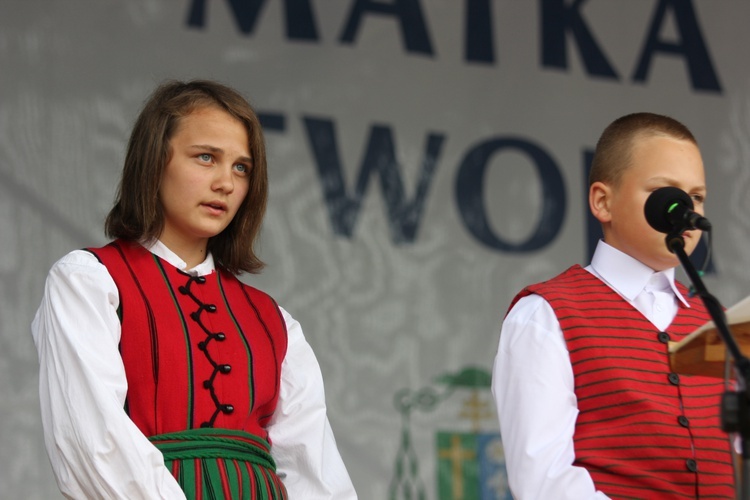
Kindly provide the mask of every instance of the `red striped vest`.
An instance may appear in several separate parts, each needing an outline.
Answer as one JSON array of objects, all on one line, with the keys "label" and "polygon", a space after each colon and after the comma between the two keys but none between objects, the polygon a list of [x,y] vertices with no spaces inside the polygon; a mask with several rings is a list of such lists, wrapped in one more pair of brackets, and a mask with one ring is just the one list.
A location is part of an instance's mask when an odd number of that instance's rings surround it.
[{"label": "red striped vest", "polygon": [[[660,332],[639,312],[602,281],[579,266],[574,266],[553,279],[524,289],[512,302],[530,294],[541,295],[554,309],[564,335],[572,364],[579,412],[574,435],[575,465],[587,468],[599,490],[614,498],[735,498],[733,468],[728,436],[720,428],[720,396],[724,390],[722,380],[671,373],[666,346],[669,340],[678,341],[709,319],[700,299],[689,299],[690,309],[680,304],[678,314],[666,332]],[[679,285],[684,296],[687,291]]]},{"label": "red striped vest", "polygon": [[270,296],[239,281],[235,276],[219,270],[204,277],[190,276],[136,244],[118,240],[102,248],[89,249],[107,268],[118,288],[122,329],[120,348],[128,383],[126,411],[141,431],[148,436],[205,427],[241,430],[268,440],[265,427],[273,414],[279,397],[280,371],[287,347],[286,326],[278,307]]}]

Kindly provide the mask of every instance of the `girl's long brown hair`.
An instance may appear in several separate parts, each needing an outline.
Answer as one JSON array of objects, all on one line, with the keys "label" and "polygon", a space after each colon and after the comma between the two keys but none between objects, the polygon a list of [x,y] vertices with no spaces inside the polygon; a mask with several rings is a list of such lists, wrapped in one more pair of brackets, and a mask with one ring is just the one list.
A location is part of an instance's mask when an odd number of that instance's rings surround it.
[{"label": "girl's long brown hair", "polygon": [[209,239],[208,250],[212,253],[217,266],[235,274],[243,272],[258,273],[265,266],[255,253],[254,248],[266,209],[268,194],[268,180],[264,140],[258,117],[246,99],[235,90],[217,82],[206,80],[194,80],[189,82],[169,81],[159,86],[149,97],[136,121],[129,140],[121,178],[114,204],[105,221],[105,232],[108,237],[138,241],[158,238],[164,227],[164,215],[159,196],[159,190],[165,167],[171,157],[170,141],[181,119],[201,107],[219,107],[245,125],[249,141],[249,150],[253,161],[249,177],[249,189],[244,201],[230,224],[219,234]]}]

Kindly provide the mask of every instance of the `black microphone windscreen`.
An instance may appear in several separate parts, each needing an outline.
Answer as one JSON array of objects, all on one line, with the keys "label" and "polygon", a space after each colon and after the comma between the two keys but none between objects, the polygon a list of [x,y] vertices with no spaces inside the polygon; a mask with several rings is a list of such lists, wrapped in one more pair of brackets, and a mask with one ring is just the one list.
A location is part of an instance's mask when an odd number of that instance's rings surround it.
[{"label": "black microphone windscreen", "polygon": [[656,230],[663,233],[668,233],[675,227],[669,218],[670,208],[676,203],[684,205],[692,210],[694,206],[693,202],[689,195],[684,191],[675,187],[664,187],[656,190],[649,195],[644,208],[646,219],[650,226]]}]

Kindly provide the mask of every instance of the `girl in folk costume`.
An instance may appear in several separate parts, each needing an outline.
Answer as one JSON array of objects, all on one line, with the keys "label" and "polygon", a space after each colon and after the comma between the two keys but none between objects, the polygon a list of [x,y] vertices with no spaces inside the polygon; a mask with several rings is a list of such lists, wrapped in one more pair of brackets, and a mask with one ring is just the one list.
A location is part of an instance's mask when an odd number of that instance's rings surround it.
[{"label": "girl in folk costume", "polygon": [[114,240],[104,247],[73,251],[52,266],[32,329],[40,360],[40,399],[46,446],[60,490],[69,498],[179,498],[348,499],[357,497],[338,451],[327,417],[321,371],[298,323],[268,295],[237,280],[237,273],[258,273],[264,265],[252,251],[266,208],[268,185],[263,137],[258,117],[237,91],[212,81],[167,82],[155,90],[141,112],[132,131],[116,201],[106,220],[106,234]]}]

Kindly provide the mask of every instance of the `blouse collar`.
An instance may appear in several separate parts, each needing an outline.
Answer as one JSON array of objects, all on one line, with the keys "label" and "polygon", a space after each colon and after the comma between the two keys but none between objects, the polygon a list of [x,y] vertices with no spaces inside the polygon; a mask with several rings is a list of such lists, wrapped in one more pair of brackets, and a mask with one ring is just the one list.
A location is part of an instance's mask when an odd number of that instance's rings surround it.
[{"label": "blouse collar", "polygon": [[210,274],[215,270],[214,260],[210,251],[203,262],[192,268],[188,269],[185,261],[178,256],[163,243],[157,239],[141,242],[141,245],[155,255],[159,257],[178,269],[186,273],[196,276],[202,276]]}]

